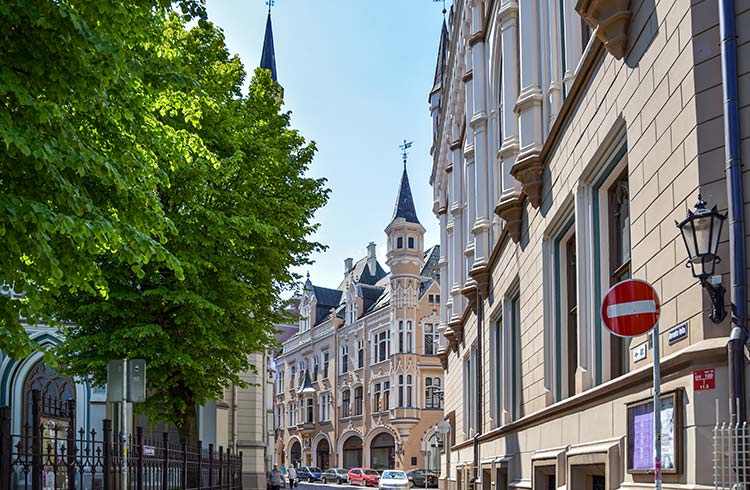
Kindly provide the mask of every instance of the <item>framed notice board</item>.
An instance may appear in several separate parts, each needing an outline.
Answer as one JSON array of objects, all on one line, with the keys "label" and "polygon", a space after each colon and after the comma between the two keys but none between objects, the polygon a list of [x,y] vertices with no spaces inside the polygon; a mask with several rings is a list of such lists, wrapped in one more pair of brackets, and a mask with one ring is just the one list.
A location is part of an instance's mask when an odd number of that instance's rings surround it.
[{"label": "framed notice board", "polygon": [[[654,412],[653,397],[627,405],[627,472],[633,474],[646,474],[654,472]],[[661,410],[662,432],[661,436],[662,456],[662,473],[669,474],[677,474],[682,472],[681,466],[683,449],[682,432],[682,417],[681,390],[661,394],[661,401],[662,405]]]}]

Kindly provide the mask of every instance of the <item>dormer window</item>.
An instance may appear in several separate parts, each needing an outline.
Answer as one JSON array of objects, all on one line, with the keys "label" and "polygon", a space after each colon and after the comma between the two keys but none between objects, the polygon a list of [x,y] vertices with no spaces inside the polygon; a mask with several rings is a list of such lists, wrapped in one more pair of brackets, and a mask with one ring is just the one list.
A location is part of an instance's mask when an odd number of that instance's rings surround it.
[{"label": "dormer window", "polygon": [[308,297],[305,297],[302,304],[300,308],[300,331],[305,332],[310,329],[311,319],[311,314],[310,301]]},{"label": "dormer window", "polygon": [[414,249],[415,247],[415,241],[414,237],[408,237],[408,248],[410,249]]},{"label": "dormer window", "polygon": [[399,236],[396,241],[396,246],[398,249],[402,249],[403,247],[403,237]]}]

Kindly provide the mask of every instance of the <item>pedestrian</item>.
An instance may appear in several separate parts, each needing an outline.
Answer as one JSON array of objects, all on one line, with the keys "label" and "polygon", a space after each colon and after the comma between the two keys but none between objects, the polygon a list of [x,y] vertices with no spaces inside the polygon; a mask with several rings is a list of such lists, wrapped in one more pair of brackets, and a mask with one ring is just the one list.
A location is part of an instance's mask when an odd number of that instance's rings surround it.
[{"label": "pedestrian", "polygon": [[[287,469],[284,463],[281,466],[281,471],[283,475],[285,480],[286,480],[287,476]],[[283,487],[286,488],[286,484],[284,484]]]},{"label": "pedestrian", "polygon": [[297,476],[297,472],[294,466],[293,465],[289,467],[288,472],[289,485],[290,489],[295,487],[298,486]]},{"label": "pedestrian", "polygon": [[269,478],[271,490],[280,490],[283,485],[284,487],[284,475],[279,469],[277,464],[274,464],[272,471],[270,473]]}]

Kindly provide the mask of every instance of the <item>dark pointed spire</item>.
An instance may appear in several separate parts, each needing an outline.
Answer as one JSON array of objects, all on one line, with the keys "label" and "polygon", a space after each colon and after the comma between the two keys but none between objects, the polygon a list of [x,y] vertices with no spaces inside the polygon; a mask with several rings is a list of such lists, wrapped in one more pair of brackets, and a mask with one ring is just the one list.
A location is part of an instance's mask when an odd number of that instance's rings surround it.
[{"label": "dark pointed spire", "polygon": [[316,391],[312,384],[309,372],[309,369],[305,369],[304,377],[300,385],[298,390],[298,394],[306,394],[315,393]]},{"label": "dark pointed spire", "polygon": [[445,75],[447,54],[449,47],[449,35],[445,19],[444,17],[443,21],[440,39],[437,59],[435,71],[434,83],[431,94],[441,89],[443,80]]},{"label": "dark pointed spire", "polygon": [[409,182],[406,165],[405,162],[398,196],[394,211],[393,219],[402,218],[411,223],[420,223],[417,217],[416,211]]},{"label": "dark pointed spire", "polygon": [[277,77],[273,36],[272,27],[270,8],[270,3],[269,5],[269,10],[267,20],[260,64],[260,67],[271,71],[271,76],[274,81],[278,82]]}]

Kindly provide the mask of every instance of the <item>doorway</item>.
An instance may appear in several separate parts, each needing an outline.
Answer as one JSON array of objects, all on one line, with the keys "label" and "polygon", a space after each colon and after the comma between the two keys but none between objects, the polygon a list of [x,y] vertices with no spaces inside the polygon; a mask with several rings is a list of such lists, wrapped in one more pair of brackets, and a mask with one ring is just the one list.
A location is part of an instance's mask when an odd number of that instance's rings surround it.
[{"label": "doorway", "polygon": [[372,440],[371,445],[371,455],[370,464],[372,468],[377,470],[386,469],[390,469],[395,467],[395,441],[392,435],[385,433],[381,433]]}]

